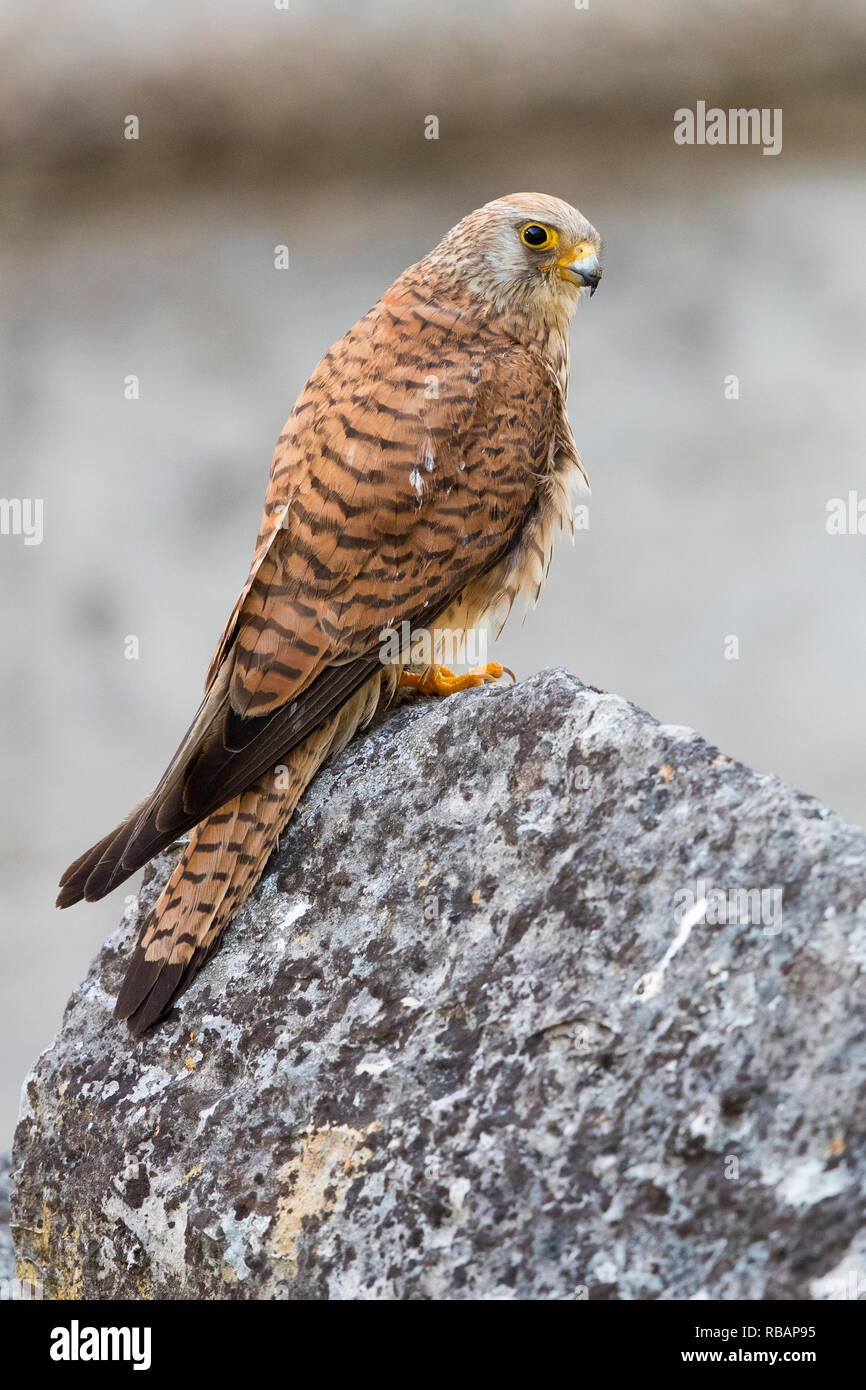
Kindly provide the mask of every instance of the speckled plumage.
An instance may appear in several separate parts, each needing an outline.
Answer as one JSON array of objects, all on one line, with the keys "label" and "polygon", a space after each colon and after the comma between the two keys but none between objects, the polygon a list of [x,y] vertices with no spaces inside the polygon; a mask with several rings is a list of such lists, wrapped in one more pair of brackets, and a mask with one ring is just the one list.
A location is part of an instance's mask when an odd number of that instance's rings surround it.
[{"label": "speckled plumage", "polygon": [[[554,532],[570,519],[569,488],[583,476],[565,409],[568,368],[568,326],[581,290],[568,271],[584,255],[597,264],[598,235],[574,208],[544,195],[524,194],[501,199],[469,215],[424,259],[404,272],[360,321],[326,353],[303,390],[277,443],[253,565],[213,657],[200,710],[157,788],[120,827],[69,867],[61,882],[60,905],[103,896],[177,836],[197,826],[182,861],[144,927],[118,1002],[118,1013],[140,1032],[160,1017],[218,943],[221,932],[258,877],[278,835],[318,766],[373,715],[383,693],[392,694],[398,671],[380,661],[381,632],[387,627],[469,627],[488,614],[504,617],[518,598],[536,599],[549,563]],[[555,256],[540,256],[518,239],[522,225],[537,221],[555,229]]]}]

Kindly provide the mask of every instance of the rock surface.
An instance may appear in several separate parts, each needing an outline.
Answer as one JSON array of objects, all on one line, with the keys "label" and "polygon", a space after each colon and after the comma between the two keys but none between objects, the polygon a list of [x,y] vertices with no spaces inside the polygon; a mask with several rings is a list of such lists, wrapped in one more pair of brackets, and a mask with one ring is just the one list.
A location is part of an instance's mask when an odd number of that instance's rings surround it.
[{"label": "rock surface", "polygon": [[14,1252],[10,1229],[11,1209],[10,1205],[12,1188],[10,1158],[8,1154],[0,1154],[0,1287],[6,1287],[14,1275]]},{"label": "rock surface", "polygon": [[866,1292],[866,1031],[862,1020],[866,950],[866,837],[814,800],[728,759],[690,730],[661,725],[636,707],[553,670],[511,688],[406,704],[354,744],[316,780],[259,886],[218,953],[162,1027],[138,1044],[110,1019],[113,999],[138,922],[165,880],[173,859],[163,855],[69,1004],[60,1034],[29,1075],[15,1145],[15,1234],[20,1276],[41,1278],[50,1297],[725,1299],[847,1298]]}]

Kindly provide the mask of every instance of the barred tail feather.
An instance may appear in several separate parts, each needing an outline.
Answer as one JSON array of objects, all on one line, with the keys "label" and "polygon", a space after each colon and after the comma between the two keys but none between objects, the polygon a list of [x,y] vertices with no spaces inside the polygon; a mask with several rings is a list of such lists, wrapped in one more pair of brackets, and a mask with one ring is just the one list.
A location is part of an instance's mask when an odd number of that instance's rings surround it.
[{"label": "barred tail feather", "polygon": [[115,1018],[126,1019],[133,1034],[142,1034],[165,1014],[218,945],[222,932],[258,879],[283,827],[290,817],[312,773],[310,751],[305,745],[306,758],[290,757],[288,787],[277,789],[274,771],[259,779],[253,786],[198,825],[162,893],[143,926],[116,1003]]},{"label": "barred tail feather", "polygon": [[[287,755],[278,777],[272,769],[250,787],[199,823],[162,893],[143,925],[116,1002],[115,1018],[126,1019],[133,1034],[140,1035],[164,1016],[218,946],[222,933],[261,875],[270,854],[311,779],[326,757],[342,748],[357,728],[371,718],[379,701],[381,677],[380,672],[339,711]],[[393,690],[395,676],[389,669],[388,682]]]}]

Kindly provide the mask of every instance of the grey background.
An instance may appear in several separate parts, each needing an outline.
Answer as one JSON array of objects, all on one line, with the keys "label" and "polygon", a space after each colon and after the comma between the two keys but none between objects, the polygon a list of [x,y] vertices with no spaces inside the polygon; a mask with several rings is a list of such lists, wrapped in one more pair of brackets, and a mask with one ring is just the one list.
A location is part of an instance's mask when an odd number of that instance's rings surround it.
[{"label": "grey background", "polygon": [[[67,995],[120,915],[123,894],[61,914],[52,907],[57,877],[68,861],[113,825],[156,781],[196,706],[207,661],[248,566],[274,441],[298,391],[323,350],[467,210],[505,192],[537,189],[573,200],[605,236],[605,283],[576,321],[570,415],[593,487],[589,530],[561,546],[538,611],[506,629],[499,649],[520,677],[555,662],[671,721],[692,725],[735,757],[778,773],[860,823],[866,821],[862,747],[865,537],[826,534],[826,501],[866,487],[863,453],[866,189],[863,180],[862,8],[861,4],[592,2],[585,13],[562,0],[467,4],[272,4],[201,0],[125,8],[100,0],[54,6],[49,24],[24,0],[6,0],[0,23],[9,72],[0,99],[2,298],[3,496],[44,498],[43,545],[2,536],[2,958],[0,990],[0,1140],[11,1131],[23,1072],[56,1030]],[[783,152],[674,145],[673,110],[696,103],[783,108]],[[121,138],[126,114],[140,116],[141,140]],[[292,269],[275,271],[273,249],[288,244]],[[141,399],[124,400],[126,374],[140,376]],[[724,399],[726,374],[739,375],[740,400]],[[424,140],[426,115],[439,116],[440,140]],[[124,660],[126,635],[140,638],[140,660]],[[738,636],[740,660],[725,660],[724,639]]]}]

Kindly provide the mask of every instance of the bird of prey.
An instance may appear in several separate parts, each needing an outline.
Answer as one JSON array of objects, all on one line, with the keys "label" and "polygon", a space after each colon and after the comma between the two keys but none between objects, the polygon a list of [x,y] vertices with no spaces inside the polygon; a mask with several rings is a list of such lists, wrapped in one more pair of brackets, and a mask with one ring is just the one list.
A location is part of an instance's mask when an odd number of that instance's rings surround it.
[{"label": "bird of prey", "polygon": [[601,276],[599,235],[578,210],[552,196],[523,193],[500,198],[465,216],[430,253],[399,276],[378,301],[322,358],[300,395],[277,443],[253,562],[207,672],[203,702],[158,785],[119,826],[74,862],[62,877],[58,905],[101,898],[182,834],[192,831],[182,856],[141,930],[114,1011],[138,1035],[162,1018],[219,944],[222,932],[257,880],[280,834],[317,769],[364,726],[400,683],[443,696],[503,674],[496,662],[461,676],[436,663],[412,670],[407,652],[386,661],[382,655],[383,631],[466,630],[485,619],[505,617],[517,598],[536,599],[547,571],[555,532],[571,522],[571,490],[586,481],[566,413],[569,324],[582,293],[593,293]]}]

